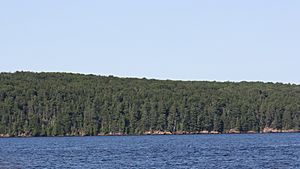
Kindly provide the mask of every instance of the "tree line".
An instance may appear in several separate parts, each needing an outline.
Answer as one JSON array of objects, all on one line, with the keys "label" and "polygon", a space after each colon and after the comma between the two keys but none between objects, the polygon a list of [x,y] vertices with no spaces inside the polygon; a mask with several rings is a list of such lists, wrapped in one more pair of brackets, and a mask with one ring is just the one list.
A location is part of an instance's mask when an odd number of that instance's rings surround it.
[{"label": "tree line", "polygon": [[300,130],[300,86],[292,84],[254,82],[238,82],[180,81],[128,78],[124,78],[66,73],[48,73],[16,72],[14,73],[0,73],[0,134],[6,134],[12,136],[26,135],[35,136],[89,135],[110,134],[114,133],[125,134],[142,134],[146,132],[161,131],[174,133],[179,132],[190,132],[213,131],[224,133],[233,129],[240,132],[245,132],[249,131],[260,132],[266,128],[271,128],[281,130]]}]

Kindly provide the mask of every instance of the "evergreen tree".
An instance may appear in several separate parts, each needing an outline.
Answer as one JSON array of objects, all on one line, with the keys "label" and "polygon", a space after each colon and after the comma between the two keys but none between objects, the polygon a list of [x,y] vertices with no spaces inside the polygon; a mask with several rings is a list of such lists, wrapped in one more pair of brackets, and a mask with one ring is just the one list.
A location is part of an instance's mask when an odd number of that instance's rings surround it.
[{"label": "evergreen tree", "polygon": [[300,130],[300,86],[290,84],[250,82],[233,83],[229,82],[200,82],[169,81],[110,77],[64,73],[43,73],[18,72],[14,73],[0,73],[0,135],[6,135],[16,136],[21,135],[44,136],[71,135],[93,135],[114,133],[129,134],[140,134],[150,131],[190,132],[209,131],[228,132],[231,128],[242,132],[255,131],[259,132],[268,127],[279,130]]}]

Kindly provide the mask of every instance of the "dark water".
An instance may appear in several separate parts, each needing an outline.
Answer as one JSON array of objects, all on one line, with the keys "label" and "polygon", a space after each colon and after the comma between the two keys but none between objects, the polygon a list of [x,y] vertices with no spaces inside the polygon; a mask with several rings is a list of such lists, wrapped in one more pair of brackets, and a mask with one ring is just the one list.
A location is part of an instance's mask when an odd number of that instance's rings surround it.
[{"label": "dark water", "polygon": [[4,138],[0,139],[0,168],[103,168],[236,168],[240,169],[255,168],[280,168],[284,169],[293,168],[300,168],[300,133],[288,134],[265,134],[221,135],[180,135],[160,136],[129,136],[111,137],[107,136],[93,137],[60,137],[38,138]]}]

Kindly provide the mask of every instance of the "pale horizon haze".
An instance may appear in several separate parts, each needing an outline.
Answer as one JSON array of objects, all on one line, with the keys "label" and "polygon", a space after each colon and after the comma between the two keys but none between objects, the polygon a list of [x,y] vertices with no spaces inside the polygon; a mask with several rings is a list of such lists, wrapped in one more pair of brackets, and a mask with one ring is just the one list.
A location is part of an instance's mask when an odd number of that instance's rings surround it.
[{"label": "pale horizon haze", "polygon": [[102,75],[112,75],[122,77],[129,77],[182,80],[235,81],[257,81],[291,83],[300,84],[300,1],[292,0],[283,1],[279,0],[259,0],[245,1],[231,0],[225,1],[217,0],[201,1],[195,0],[181,1],[177,0],[151,1],[143,1],[133,0],[123,1],[119,0],[109,1],[92,0],[88,1],[78,0],[46,0],[42,1],[34,0],[20,1],[18,0],[0,1],[0,72],[30,71],[39,72],[69,72]]}]

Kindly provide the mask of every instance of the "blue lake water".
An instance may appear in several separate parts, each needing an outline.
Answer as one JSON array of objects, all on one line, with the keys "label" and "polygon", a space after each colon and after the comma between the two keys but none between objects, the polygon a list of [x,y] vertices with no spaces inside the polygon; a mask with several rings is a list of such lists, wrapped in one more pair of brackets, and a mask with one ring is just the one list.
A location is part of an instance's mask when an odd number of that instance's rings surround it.
[{"label": "blue lake water", "polygon": [[88,137],[47,137],[25,138],[0,138],[0,169],[31,168],[236,168],[240,169],[255,168],[280,168],[284,169],[293,168],[300,168],[300,133],[287,133],[285,134],[264,134],[198,135],[174,135],[152,136],[110,136]]}]

